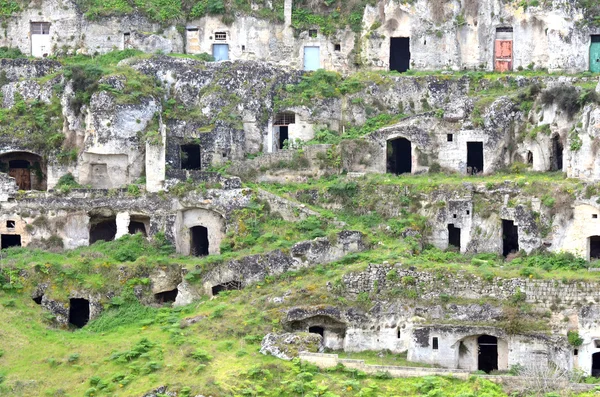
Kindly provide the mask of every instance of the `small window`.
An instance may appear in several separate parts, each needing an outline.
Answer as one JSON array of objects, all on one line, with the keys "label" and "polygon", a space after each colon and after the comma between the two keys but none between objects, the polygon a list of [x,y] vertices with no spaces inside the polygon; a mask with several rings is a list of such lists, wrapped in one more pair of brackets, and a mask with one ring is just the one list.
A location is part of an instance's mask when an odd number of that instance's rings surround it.
[{"label": "small window", "polygon": [[281,113],[277,113],[275,117],[274,125],[277,126],[285,126],[291,124],[295,124],[295,113],[288,112],[285,112]]},{"label": "small window", "polygon": [[470,210],[466,210],[466,214],[469,215],[470,215]]},{"label": "small window", "polygon": [[310,29],[309,32],[309,37],[312,38],[317,38],[318,34],[318,30],[314,29]]},{"label": "small window", "polygon": [[339,51],[337,52],[341,51],[341,44],[335,44],[334,47],[334,51]]},{"label": "small window", "polygon": [[456,219],[457,218],[457,214],[453,214],[453,218]]},{"label": "small window", "polygon": [[432,346],[433,350],[438,350],[438,337],[433,337],[432,342]]},{"label": "small window", "polygon": [[400,339],[401,337],[401,331],[400,327],[397,327],[397,338]]},{"label": "small window", "polygon": [[578,349],[574,349],[573,354],[575,355],[573,356],[578,356]]},{"label": "small window", "polygon": [[225,40],[227,39],[227,35],[226,32],[215,32],[215,40]]},{"label": "small window", "polygon": [[598,217],[598,214],[592,214],[592,218],[595,219],[599,218]]},{"label": "small window", "polygon": [[596,348],[600,348],[600,340],[594,340],[594,344]]},{"label": "small window", "polygon": [[449,142],[453,142],[453,134],[447,134],[447,141]]},{"label": "small window", "polygon": [[32,22],[31,25],[31,34],[34,34],[49,35],[50,23],[44,22]]},{"label": "small window", "polygon": [[15,228],[15,221],[13,220],[7,220],[6,225],[7,228]]},{"label": "small window", "polygon": [[242,51],[245,51],[246,49],[245,45],[242,45],[241,48]]}]

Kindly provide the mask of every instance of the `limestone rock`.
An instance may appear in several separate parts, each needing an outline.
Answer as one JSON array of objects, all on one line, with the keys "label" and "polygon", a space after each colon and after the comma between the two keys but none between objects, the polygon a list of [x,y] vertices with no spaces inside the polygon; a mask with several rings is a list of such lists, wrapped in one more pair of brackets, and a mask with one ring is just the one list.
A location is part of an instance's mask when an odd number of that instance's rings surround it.
[{"label": "limestone rock", "polygon": [[299,352],[318,352],[323,340],[321,335],[310,333],[285,333],[281,334],[269,333],[263,339],[261,346],[260,353],[267,355],[267,353],[284,360],[290,360],[295,357],[297,357]]},{"label": "limestone rock", "polygon": [[150,275],[150,279],[152,284],[152,292],[155,294],[162,292],[175,290],[181,282],[181,272],[179,268],[169,267],[167,268],[158,269]]}]

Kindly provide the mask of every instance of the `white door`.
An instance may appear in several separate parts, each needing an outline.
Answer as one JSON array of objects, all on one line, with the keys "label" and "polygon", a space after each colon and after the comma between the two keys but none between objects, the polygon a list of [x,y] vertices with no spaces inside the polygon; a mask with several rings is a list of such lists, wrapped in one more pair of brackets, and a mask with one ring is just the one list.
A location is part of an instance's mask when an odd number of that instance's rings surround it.
[{"label": "white door", "polygon": [[308,47],[304,47],[304,70],[311,71],[316,70],[320,68],[320,47],[312,46],[314,47],[310,47],[306,46]]}]

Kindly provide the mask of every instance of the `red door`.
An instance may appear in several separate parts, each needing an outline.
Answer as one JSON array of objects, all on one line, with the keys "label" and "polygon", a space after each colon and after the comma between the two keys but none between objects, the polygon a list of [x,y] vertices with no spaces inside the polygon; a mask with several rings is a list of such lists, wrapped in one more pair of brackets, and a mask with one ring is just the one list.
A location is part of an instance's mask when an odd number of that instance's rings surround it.
[{"label": "red door", "polygon": [[494,70],[499,72],[512,71],[513,67],[512,57],[513,53],[512,49],[513,45],[513,40],[495,40],[495,49]]},{"label": "red door", "polygon": [[31,179],[30,170],[26,168],[10,168],[9,171],[9,176],[14,177],[18,186],[19,190],[31,190]]}]

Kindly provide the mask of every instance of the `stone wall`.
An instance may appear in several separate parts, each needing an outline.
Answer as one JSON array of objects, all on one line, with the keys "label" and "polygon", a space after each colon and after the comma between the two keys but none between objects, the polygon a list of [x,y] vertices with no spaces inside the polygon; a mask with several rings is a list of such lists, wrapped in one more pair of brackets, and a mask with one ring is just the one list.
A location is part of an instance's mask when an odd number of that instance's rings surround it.
[{"label": "stone wall", "polygon": [[459,271],[454,274],[445,274],[432,271],[420,271],[399,264],[393,265],[378,265],[370,264],[364,272],[350,273],[344,276],[342,281],[345,293],[353,297],[363,292],[374,293],[388,291],[395,288],[416,290],[418,298],[425,300],[437,300],[442,296],[477,300],[484,297],[501,301],[507,301],[519,294],[523,297],[525,302],[546,308],[600,303],[600,283],[592,281],[581,281],[563,282],[555,280],[516,278],[506,279],[498,277],[489,280],[485,280],[466,271]]}]

